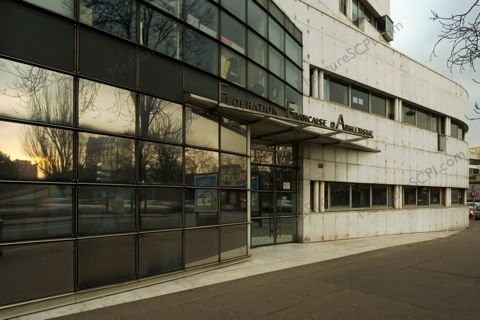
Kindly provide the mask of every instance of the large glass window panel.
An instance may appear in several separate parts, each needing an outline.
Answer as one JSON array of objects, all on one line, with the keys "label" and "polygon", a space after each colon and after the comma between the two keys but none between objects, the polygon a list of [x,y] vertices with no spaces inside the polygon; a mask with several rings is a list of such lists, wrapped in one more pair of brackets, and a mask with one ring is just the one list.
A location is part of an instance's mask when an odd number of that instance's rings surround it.
[{"label": "large glass window panel", "polygon": [[219,245],[218,240],[218,228],[205,228],[207,229],[185,230],[185,265],[187,268],[206,264],[218,262]]},{"label": "large glass window panel", "polygon": [[291,168],[275,168],[275,174],[276,190],[289,191],[295,191],[297,188],[297,183],[296,170]]},{"label": "large glass window panel", "polygon": [[180,17],[182,12],[182,0],[145,0],[150,3],[151,3],[161,9],[177,17]]},{"label": "large glass window panel", "polygon": [[139,145],[140,150],[139,154],[140,174],[140,183],[145,184],[174,184],[178,185],[182,183],[183,179],[183,147],[158,143],[146,142],[140,142]]},{"label": "large glass window panel", "polygon": [[131,280],[135,279],[135,236],[124,236],[120,237],[111,237],[91,239],[85,239],[77,241],[78,263],[78,285],[80,289],[83,289]]},{"label": "large glass window panel", "polygon": [[219,202],[217,190],[209,189],[187,189],[185,195],[185,223],[186,227],[204,226],[209,225],[214,225],[219,223],[218,210]]},{"label": "large glass window panel", "polygon": [[388,115],[387,114],[386,109],[386,98],[377,96],[376,95],[372,95],[371,106],[371,112],[377,114],[384,116]]},{"label": "large glass window panel", "polygon": [[416,112],[415,108],[406,105],[402,105],[402,119],[404,123],[406,123],[414,125],[416,124]]},{"label": "large glass window panel", "polygon": [[452,187],[451,192],[451,203],[454,204],[459,204],[459,189],[453,189]]},{"label": "large glass window panel", "polygon": [[329,185],[330,193],[330,199],[329,203],[331,208],[338,207],[350,207],[350,184],[332,183]]},{"label": "large glass window panel", "polygon": [[262,190],[272,190],[273,188],[273,169],[272,167],[262,166],[252,166],[251,180],[251,187],[253,191]]},{"label": "large glass window panel", "polygon": [[235,226],[227,226],[221,228],[221,260],[225,260],[230,259],[241,257],[247,255],[247,225],[237,225]]},{"label": "large glass window panel", "polygon": [[227,118],[221,117],[221,149],[227,151],[235,152],[243,154],[246,154],[247,140],[247,129],[245,125],[242,125],[235,121]]},{"label": "large glass window panel", "polygon": [[24,0],[26,1],[52,11],[68,17],[73,18],[74,12],[74,0]]},{"label": "large glass window panel", "polygon": [[251,146],[251,162],[257,164],[273,164],[274,156],[274,147],[272,146],[260,144],[256,144],[252,143]]},{"label": "large glass window panel", "polygon": [[416,187],[404,187],[404,205],[415,205],[417,204],[416,197],[417,194]]},{"label": "large glass window panel", "polygon": [[73,77],[65,75],[55,72],[0,58],[0,116],[29,120],[54,124],[72,125],[73,119]]},{"label": "large glass window panel", "polygon": [[290,35],[286,34],[285,47],[285,51],[287,56],[294,61],[297,65],[301,67],[302,65],[302,48]]},{"label": "large glass window panel", "polygon": [[276,242],[279,243],[285,243],[294,242],[296,239],[296,218],[289,218],[281,217],[283,218],[276,219],[277,229]]},{"label": "large glass window panel", "polygon": [[340,0],[339,3],[339,8],[340,12],[342,12],[345,16],[347,13],[347,0]]},{"label": "large glass window panel", "polygon": [[438,127],[439,118],[437,116],[433,115],[431,115],[430,118],[430,127],[429,129],[433,132],[438,132],[438,131],[439,125]]},{"label": "large glass window panel", "polygon": [[144,277],[156,275],[182,269],[183,265],[183,259],[182,248],[183,244],[181,231],[168,232],[149,234],[142,234],[139,238],[139,273],[140,277]]},{"label": "large glass window panel", "polygon": [[178,228],[182,226],[183,222],[183,192],[181,189],[167,188],[149,188],[147,189],[140,189],[139,194],[140,225],[142,230],[150,230],[163,229]]},{"label": "large glass window panel", "polygon": [[102,30],[113,34],[117,36],[131,40],[135,40],[136,36],[136,28],[135,23],[136,19],[135,14],[135,0],[80,0],[80,22],[93,26]]},{"label": "large glass window panel", "polygon": [[351,91],[351,107],[358,110],[366,112],[369,112],[369,92],[358,89],[352,88]]},{"label": "large glass window panel", "polygon": [[280,145],[276,147],[276,158],[275,160],[277,165],[286,166],[293,166],[294,164],[294,150],[292,146],[290,145]]},{"label": "large glass window panel", "polygon": [[256,246],[268,245],[273,244],[275,240],[274,229],[274,219],[252,219],[251,226],[251,244],[254,248]]},{"label": "large glass window panel", "polygon": [[187,16],[186,20],[189,24],[206,33],[211,36],[216,38],[218,34],[218,8],[207,0],[186,0],[185,3],[186,8],[185,8]]},{"label": "large glass window panel", "polygon": [[281,78],[284,78],[284,60],[285,60],[282,54],[271,46],[269,48],[269,70]]},{"label": "large glass window panel", "polygon": [[247,177],[247,157],[240,156],[228,154],[221,154],[221,163],[220,174],[221,180],[220,182],[222,186],[227,187],[246,187]]},{"label": "large glass window panel", "polygon": [[359,12],[358,4],[358,0],[352,0],[352,22],[358,26]]},{"label": "large glass window panel", "polygon": [[189,29],[185,30],[185,52],[184,56],[187,63],[203,70],[212,74],[217,75],[218,73],[218,52],[219,48],[216,42],[204,36],[199,33]]},{"label": "large glass window panel", "polygon": [[246,0],[237,0],[233,1],[229,0],[223,0],[222,2],[221,0],[221,5],[236,16],[237,17],[243,21],[245,21],[246,13]]},{"label": "large glass window panel", "polygon": [[352,208],[369,208],[370,206],[370,186],[368,185],[352,185]]},{"label": "large glass window panel", "polygon": [[267,67],[267,58],[268,46],[266,41],[259,37],[255,34],[249,30],[248,35],[248,56],[253,60],[262,66]]},{"label": "large glass window panel", "polygon": [[277,216],[287,216],[296,215],[296,205],[297,207],[296,200],[296,194],[294,193],[276,193],[276,212]]},{"label": "large glass window panel", "polygon": [[130,188],[104,187],[84,187],[78,187],[78,233],[83,236],[89,236],[103,234],[130,232],[135,230],[135,194],[134,189]]},{"label": "large glass window panel", "polygon": [[379,186],[372,186],[372,205],[375,206],[387,206],[387,197],[388,189],[387,187]]},{"label": "large glass window panel", "polygon": [[37,126],[33,126],[0,121],[0,160],[0,179],[31,180],[71,181],[73,177],[73,134],[71,131]]},{"label": "large glass window panel", "polygon": [[144,95],[140,95],[138,112],[140,136],[153,139],[169,142],[174,142],[179,143],[183,142],[183,107],[180,105],[166,100]]},{"label": "large glass window panel", "polygon": [[246,59],[230,50],[222,47],[221,52],[221,77],[227,80],[237,84],[245,88],[246,82]]},{"label": "large glass window panel", "polygon": [[269,38],[270,42],[283,52],[284,50],[284,35],[285,33],[283,29],[273,18],[269,17],[268,22],[269,20]]},{"label": "large glass window panel", "polygon": [[0,305],[6,305],[51,296],[74,292],[74,241],[51,242],[50,243],[17,245],[0,247],[0,281],[1,285],[0,296]]},{"label": "large glass window panel", "polygon": [[290,112],[294,112],[300,114],[304,113],[303,112],[303,94],[302,94],[295,90],[290,86],[286,85],[288,86],[285,86],[285,98],[288,103],[288,107],[290,110]]},{"label": "large glass window panel", "polygon": [[186,184],[204,187],[213,187],[218,185],[219,160],[219,156],[217,152],[188,148],[185,151],[185,180]]},{"label": "large glass window panel", "polygon": [[329,100],[335,102],[347,105],[349,104],[349,87],[346,85],[337,82],[330,79],[329,84]]},{"label": "large glass window panel", "polygon": [[420,206],[428,206],[429,204],[429,192],[430,188],[426,187],[418,187],[417,190],[417,205]]},{"label": "large glass window panel", "polygon": [[79,133],[79,180],[85,182],[99,182],[130,183],[135,181],[135,145],[134,140],[109,136],[99,135],[84,133]]},{"label": "large glass window panel", "polygon": [[387,98],[387,117],[392,120],[396,119],[395,118],[395,100],[391,98]]},{"label": "large glass window panel", "polygon": [[135,135],[135,98],[136,94],[127,90],[122,89],[98,83],[83,79],[79,79],[79,127],[114,133]]},{"label": "large glass window panel", "polygon": [[220,192],[220,198],[221,204],[220,211],[221,217],[220,221],[222,224],[242,222],[247,222],[247,195],[246,191],[224,190]]},{"label": "large glass window panel", "polygon": [[279,105],[284,106],[285,101],[284,100],[284,84],[281,80],[270,74],[269,77],[269,99]]},{"label": "large glass window panel", "polygon": [[248,1],[248,25],[260,34],[266,38],[267,38],[267,25],[268,21],[266,12],[253,1]]},{"label": "large glass window panel", "polygon": [[221,31],[222,29],[221,37],[221,41],[225,44],[231,47],[240,53],[245,54],[246,42],[246,27],[237,21],[225,12],[222,12],[221,21]]},{"label": "large glass window panel", "polygon": [[203,147],[218,148],[219,132],[218,124],[218,120],[217,116],[213,115],[189,108],[186,108],[186,118],[185,122],[186,130],[186,143],[192,145],[200,146]]},{"label": "large glass window panel", "polygon": [[302,78],[303,76],[302,71],[289,61],[286,61],[286,81],[297,90],[302,91]]},{"label": "large glass window panel", "polygon": [[417,125],[418,127],[423,129],[430,130],[430,118],[428,113],[420,110],[417,110]]},{"label": "large glass window panel", "polygon": [[433,187],[431,188],[430,189],[430,204],[433,205],[438,205],[442,204],[442,188]]},{"label": "large glass window panel", "polygon": [[274,214],[273,192],[251,192],[251,213],[252,217],[272,217]]},{"label": "large glass window panel", "polygon": [[60,186],[17,184],[0,184],[0,242],[5,241],[11,241],[72,236],[72,188],[68,186]]},{"label": "large glass window panel", "polygon": [[254,64],[255,63],[248,62],[248,89],[253,92],[266,98],[267,92],[267,72],[263,69]]},{"label": "large glass window panel", "polygon": [[181,56],[181,51],[182,43],[181,39],[182,31],[181,25],[172,19],[146,6],[141,6],[140,26],[141,28],[141,41],[140,43],[152,49],[169,56],[179,59]]}]

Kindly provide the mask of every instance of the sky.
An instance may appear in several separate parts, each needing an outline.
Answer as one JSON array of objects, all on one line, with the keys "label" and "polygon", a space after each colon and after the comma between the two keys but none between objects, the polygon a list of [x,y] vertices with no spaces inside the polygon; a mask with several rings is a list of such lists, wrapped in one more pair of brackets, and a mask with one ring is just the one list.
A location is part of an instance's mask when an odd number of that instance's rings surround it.
[{"label": "sky", "polygon": [[[391,44],[395,49],[441,73],[459,83],[468,91],[470,98],[469,110],[467,115],[471,118],[476,116],[480,118],[480,115],[473,112],[473,107],[476,101],[480,104],[480,84],[475,83],[472,79],[476,79],[480,82],[480,70],[475,73],[468,67],[463,71],[456,68],[451,71],[447,66],[447,61],[451,48],[446,41],[436,50],[437,57],[431,57],[431,53],[438,38],[441,28],[439,23],[431,20],[432,15],[431,10],[433,10],[441,16],[449,16],[467,11],[476,0],[391,0],[391,17],[395,24],[401,23],[403,27],[398,29],[395,34],[395,39]],[[471,147],[476,146],[480,146],[480,120],[474,121],[470,121],[465,118],[463,120],[470,126],[466,138]]]}]

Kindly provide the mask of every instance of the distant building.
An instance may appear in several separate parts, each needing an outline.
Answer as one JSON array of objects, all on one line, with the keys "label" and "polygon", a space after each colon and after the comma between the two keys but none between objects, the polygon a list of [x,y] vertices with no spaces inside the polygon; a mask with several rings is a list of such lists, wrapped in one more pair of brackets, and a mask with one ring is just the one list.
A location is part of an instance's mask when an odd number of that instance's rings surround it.
[{"label": "distant building", "polygon": [[472,147],[469,151],[469,188],[467,196],[468,200],[471,201],[480,199],[480,147]]}]

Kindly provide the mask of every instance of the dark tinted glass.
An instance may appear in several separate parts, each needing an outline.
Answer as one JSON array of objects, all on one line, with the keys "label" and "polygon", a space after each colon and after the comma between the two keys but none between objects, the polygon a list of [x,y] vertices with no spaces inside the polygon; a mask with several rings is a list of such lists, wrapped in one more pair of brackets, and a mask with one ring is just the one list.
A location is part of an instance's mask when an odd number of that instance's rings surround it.
[{"label": "dark tinted glass", "polygon": [[286,34],[286,39],[285,43],[286,43],[285,47],[285,52],[288,57],[294,61],[297,65],[301,67],[302,65],[302,49],[301,47],[290,35]]},{"label": "dark tinted glass", "polygon": [[387,206],[387,187],[380,187],[372,186],[372,205],[375,206]]},{"label": "dark tinted glass", "polygon": [[282,106],[284,106],[284,83],[280,80],[272,75],[269,75],[269,99],[274,102]]},{"label": "dark tinted glass", "polygon": [[24,0],[26,1],[52,11],[68,17],[73,18],[74,12],[74,0]]},{"label": "dark tinted glass", "polygon": [[220,192],[221,208],[221,222],[222,224],[242,222],[247,222],[247,193],[244,191],[225,190]]},{"label": "dark tinted glass", "polygon": [[181,184],[183,180],[183,147],[158,143],[144,142],[140,142],[139,147],[140,151],[139,155],[140,171],[140,183],[145,184]]},{"label": "dark tinted glass", "polygon": [[285,60],[282,54],[271,46],[269,48],[269,70],[279,77],[283,79],[284,77],[284,60]]},{"label": "dark tinted glass", "polygon": [[183,140],[183,108],[181,105],[161,99],[149,96],[141,95],[139,101],[139,116],[140,134],[141,136],[164,141],[181,143]]},{"label": "dark tinted glass", "polygon": [[136,231],[135,230],[135,196],[134,189],[130,188],[104,187],[84,187],[80,186],[78,189],[78,234],[86,236]]},{"label": "dark tinted glass", "polygon": [[287,166],[291,166],[294,164],[294,160],[293,147],[290,145],[282,145],[276,147],[276,164],[278,165]]},{"label": "dark tinted glass", "polygon": [[221,20],[222,18],[221,27],[222,25],[221,41],[235,50],[245,55],[246,41],[246,29],[243,25],[226,13],[222,12]]},{"label": "dark tinted glass", "polygon": [[2,290],[0,290],[0,305],[3,305],[66,293],[73,292],[74,288],[74,249],[73,242],[66,241],[40,244],[18,245],[0,247],[0,281]]},{"label": "dark tinted glass", "polygon": [[429,204],[429,188],[427,187],[418,187],[417,190],[417,205],[420,206],[428,206]]},{"label": "dark tinted glass", "polygon": [[221,54],[221,77],[227,80],[237,84],[243,87],[247,86],[246,85],[246,59],[230,50],[222,47]]},{"label": "dark tinted glass", "polygon": [[273,200],[273,193],[269,192],[251,192],[251,213],[252,217],[269,217],[273,216],[274,211]]},{"label": "dark tinted glass", "polygon": [[371,107],[371,112],[374,113],[384,116],[386,116],[386,98],[373,95],[372,94]]},{"label": "dark tinted glass", "polygon": [[178,59],[181,57],[182,37],[182,30],[181,25],[172,19],[146,6],[141,6],[140,27],[141,25],[141,39],[140,43],[152,49],[164,54]]},{"label": "dark tinted glass", "polygon": [[216,38],[218,33],[218,8],[206,0],[186,0],[185,4],[186,8],[185,8],[187,15],[187,22],[191,25],[208,34],[211,36]]},{"label": "dark tinted glass", "polygon": [[430,188],[430,204],[435,205],[439,205],[441,204],[441,200],[442,188]]},{"label": "dark tinted glass", "polygon": [[59,73],[15,62],[4,59],[0,59],[0,116],[37,121],[54,124],[72,125],[73,119],[73,78]]},{"label": "dark tinted glass", "polygon": [[245,21],[246,11],[246,0],[237,0],[233,1],[229,0],[223,0],[222,2],[221,0],[221,5],[225,8],[243,21]]},{"label": "dark tinted glass", "polygon": [[268,46],[266,41],[259,37],[255,34],[249,30],[248,35],[248,56],[253,60],[264,67],[268,67],[267,62],[268,56],[267,54],[268,50]]},{"label": "dark tinted glass", "polygon": [[416,119],[415,121],[416,116],[416,112],[415,108],[404,105],[402,107],[402,119],[404,123],[408,123],[414,125],[416,124]]},{"label": "dark tinted glass", "polygon": [[124,236],[122,237],[112,237],[80,240],[77,242],[78,262],[78,285],[80,289],[88,288],[131,280],[135,279],[135,236]]},{"label": "dark tinted glass", "polygon": [[238,156],[229,154],[221,154],[221,163],[220,174],[221,178],[220,185],[227,187],[246,187],[247,177],[247,158],[242,156]]},{"label": "dark tinted glass", "polygon": [[283,168],[276,168],[275,170],[276,190],[289,191],[295,191],[297,187],[296,178],[296,171],[295,169]]},{"label": "dark tinted glass", "polygon": [[165,11],[178,17],[180,17],[182,12],[182,0],[145,0],[150,3]]},{"label": "dark tinted glass", "polygon": [[135,93],[122,89],[90,81],[83,79],[79,79],[79,123],[80,127],[114,133],[135,135]]},{"label": "dark tinted glass", "polygon": [[452,187],[451,192],[451,203],[454,204],[459,204],[459,189],[453,189]]},{"label": "dark tinted glass", "polygon": [[416,205],[416,187],[404,187],[404,205]]},{"label": "dark tinted glass", "polygon": [[148,234],[140,235],[139,240],[139,271],[140,277],[150,276],[160,274],[177,270],[183,268],[182,241],[182,232],[163,232],[165,233]]},{"label": "dark tinted glass", "polygon": [[296,240],[296,218],[287,218],[283,217],[276,220],[277,228],[277,233],[276,242],[279,243],[285,243],[292,242]]},{"label": "dark tinted glass", "polygon": [[271,190],[273,187],[273,169],[272,167],[262,166],[252,166],[251,179],[251,187],[253,191],[262,190]]},{"label": "dark tinted glass", "polygon": [[418,110],[417,111],[417,125],[418,127],[423,129],[430,130],[430,118],[428,113]]},{"label": "dark tinted glass", "polygon": [[333,183],[329,185],[330,189],[330,202],[329,200],[330,207],[349,207],[350,205],[350,186],[347,184],[341,184]]},{"label": "dark tinted glass", "polygon": [[369,93],[365,91],[358,89],[351,88],[351,104],[352,108],[362,111],[367,112],[369,112]]},{"label": "dark tinted glass", "polygon": [[225,118],[221,118],[221,149],[227,151],[235,152],[245,154],[247,145],[247,129],[245,125],[242,125],[235,121]]},{"label": "dark tinted glass", "polygon": [[185,33],[185,61],[189,64],[215,75],[219,74],[218,73],[218,44],[214,41],[204,36],[197,32],[187,29]]},{"label": "dark tinted glass", "polygon": [[248,62],[248,89],[253,92],[266,98],[267,92],[267,72],[263,69],[254,64],[255,63]]},{"label": "dark tinted glass", "polygon": [[150,230],[161,229],[178,228],[182,226],[183,222],[183,191],[180,189],[161,188],[155,189],[142,189],[139,191],[140,223],[142,230]]},{"label": "dark tinted glass", "polygon": [[395,100],[390,98],[388,98],[387,101],[387,117],[392,120],[396,119],[395,118]]},{"label": "dark tinted glass", "polygon": [[271,43],[272,43],[279,49],[283,52],[284,48],[284,35],[285,33],[281,26],[273,19],[269,16],[269,39]]},{"label": "dark tinted glass", "polygon": [[195,149],[187,148],[185,151],[185,182],[190,185],[214,187],[218,185],[219,156],[217,152]]},{"label": "dark tinted glass", "polygon": [[275,223],[273,219],[252,219],[251,226],[251,246],[259,246],[273,244],[275,239],[274,236],[274,223]]},{"label": "dark tinted glass", "polygon": [[217,262],[218,260],[219,247],[218,240],[218,228],[206,228],[208,229],[186,230],[185,233],[185,265],[187,268],[205,264]]},{"label": "dark tinted glass", "polygon": [[332,101],[346,105],[348,105],[349,95],[349,90],[348,86],[339,83],[332,80],[330,80],[329,85],[329,100]]},{"label": "dark tinted glass", "polygon": [[303,113],[303,95],[291,87],[287,85],[286,87],[285,85],[285,98],[287,102],[288,100],[288,107],[291,109],[289,110],[299,114]]},{"label": "dark tinted glass", "polygon": [[187,227],[211,225],[218,224],[218,194],[217,190],[209,189],[190,189],[186,190],[185,199],[185,224]]},{"label": "dark tinted glass", "polygon": [[217,116],[206,113],[189,108],[186,108],[186,122],[185,126],[186,136],[186,143],[191,145],[214,148],[217,149],[219,145],[218,146],[219,135],[218,120]]},{"label": "dark tinted glass", "polygon": [[72,188],[67,186],[32,185],[24,184],[2,184],[0,187],[0,241],[9,241],[35,239],[72,236]]},{"label": "dark tinted glass", "polygon": [[134,148],[134,140],[122,138],[83,133],[79,133],[79,180],[89,182],[124,182],[122,183],[134,182],[135,178],[135,174],[134,165],[135,161]]},{"label": "dark tinted glass", "polygon": [[256,31],[266,38],[267,36],[267,25],[268,21],[266,12],[259,7],[254,1],[248,1],[248,25]]},{"label": "dark tinted glass", "polygon": [[2,139],[0,142],[0,179],[31,180],[71,181],[73,177],[73,133],[66,130],[4,122],[0,121],[0,135]]},{"label": "dark tinted glass", "polygon": [[246,256],[247,252],[247,225],[238,225],[236,226],[221,227],[221,260],[223,260]]},{"label": "dark tinted glass", "polygon": [[91,25],[102,30],[113,34],[117,36],[131,40],[135,40],[135,20],[135,1],[131,0],[80,0],[80,21],[86,24]]},{"label": "dark tinted glass", "polygon": [[294,193],[277,193],[276,196],[276,214],[279,216],[285,216],[295,215],[297,210],[296,209],[296,194]]},{"label": "dark tinted glass", "polygon": [[302,80],[303,76],[302,75],[302,71],[292,63],[288,61],[286,61],[286,81],[297,90],[302,91]]},{"label": "dark tinted glass", "polygon": [[368,185],[352,185],[352,208],[366,208],[370,207],[370,186]]}]

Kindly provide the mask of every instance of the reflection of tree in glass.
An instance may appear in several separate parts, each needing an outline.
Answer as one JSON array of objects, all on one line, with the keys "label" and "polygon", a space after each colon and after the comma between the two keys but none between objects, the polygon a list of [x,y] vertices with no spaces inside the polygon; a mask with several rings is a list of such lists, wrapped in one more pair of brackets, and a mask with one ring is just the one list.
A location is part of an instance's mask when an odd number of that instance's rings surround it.
[{"label": "reflection of tree in glass", "polygon": [[218,154],[215,152],[193,149],[188,149],[186,153],[185,162],[185,169],[187,175],[207,173],[218,173]]},{"label": "reflection of tree in glass", "polygon": [[14,176],[15,168],[14,163],[7,154],[4,153],[0,151],[0,176],[4,179],[8,179],[15,178]]},{"label": "reflection of tree in glass", "polygon": [[144,137],[149,137],[171,142],[181,142],[183,134],[182,117],[182,107],[168,101],[157,98],[141,95],[139,106],[140,135]]},{"label": "reflection of tree in glass", "polygon": [[273,147],[265,145],[252,145],[252,150],[251,154],[253,163],[262,164],[272,164],[273,160]]},{"label": "reflection of tree in glass", "polygon": [[158,183],[175,183],[180,184],[182,181],[182,148],[164,144],[150,143],[143,143],[140,148],[142,149],[141,160],[141,171],[140,175],[147,183],[151,182]]}]

